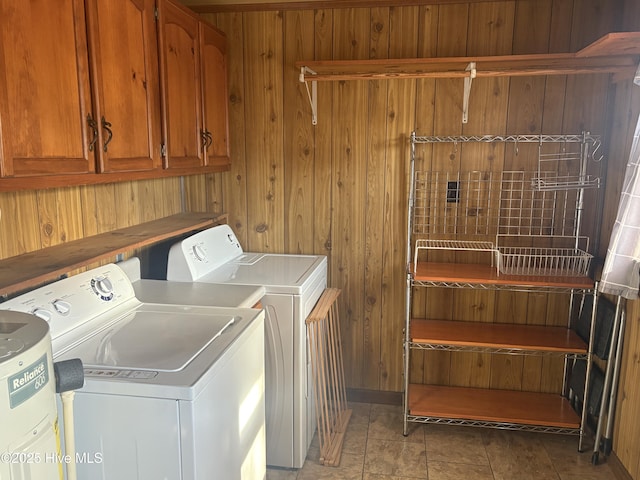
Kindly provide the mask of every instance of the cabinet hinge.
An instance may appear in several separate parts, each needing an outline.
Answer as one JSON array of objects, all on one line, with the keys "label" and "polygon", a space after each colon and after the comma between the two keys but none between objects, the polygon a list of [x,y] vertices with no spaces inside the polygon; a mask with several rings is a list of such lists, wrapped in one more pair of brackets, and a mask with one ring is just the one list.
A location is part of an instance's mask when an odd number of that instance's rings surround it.
[{"label": "cabinet hinge", "polygon": [[159,11],[157,6],[155,6],[154,9],[154,16],[156,21],[158,21],[159,15]]},{"label": "cabinet hinge", "polygon": [[166,148],[166,144],[161,144],[161,148],[160,152],[162,157],[166,157],[167,155]]}]

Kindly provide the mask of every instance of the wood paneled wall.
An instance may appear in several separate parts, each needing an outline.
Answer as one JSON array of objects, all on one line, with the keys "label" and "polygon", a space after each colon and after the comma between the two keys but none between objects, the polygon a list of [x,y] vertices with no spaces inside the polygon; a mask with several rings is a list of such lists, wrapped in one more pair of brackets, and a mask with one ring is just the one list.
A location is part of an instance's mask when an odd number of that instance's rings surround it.
[{"label": "wood paneled wall", "polygon": [[[476,79],[473,84],[468,125],[461,124],[462,80],[437,79],[318,82],[318,126],[312,126],[307,94],[293,65],[296,60],[390,58],[424,56],[493,55],[517,53],[574,51],[618,27],[621,10],[602,0],[521,0],[440,5],[312,10],[236,12],[202,15],[227,33],[229,42],[232,172],[214,176],[203,188],[215,188],[214,197],[221,193],[232,224],[247,250],[327,254],[330,262],[330,285],[343,289],[340,302],[347,383],[350,388],[397,391],[402,389],[402,333],[404,321],[406,220],[409,150],[408,138],[412,130],[425,135],[593,132],[608,135],[606,112],[611,93],[608,76]],[[496,359],[486,355],[414,354],[411,380],[556,391],[561,383],[561,370],[555,361],[539,359]],[[515,293],[439,292],[428,299],[425,290],[416,292],[415,310],[434,315],[481,321],[513,321],[565,323],[568,300],[550,296],[525,296]],[[518,154],[503,145],[461,145],[451,161],[451,145],[420,151],[418,168],[438,170],[472,170],[532,169],[531,154],[522,145]],[[589,205],[588,231],[596,231],[596,203]]]},{"label": "wood paneled wall", "polygon": [[181,178],[174,178],[112,184],[63,188],[33,191],[0,192],[0,259],[10,257],[61,243],[168,216],[182,211]]},{"label": "wood paneled wall", "polygon": [[[426,135],[590,132],[603,134],[610,150],[602,241],[607,242],[629,144],[629,123],[635,121],[640,101],[630,85],[610,86],[607,76],[492,79],[474,80],[468,124],[461,125],[462,80],[408,80],[319,83],[318,126],[312,126],[309,103],[293,63],[302,59],[351,59],[574,51],[606,33],[622,29],[640,29],[634,0],[521,0],[421,6],[223,13],[203,15],[228,34],[231,150],[233,159],[231,172],[174,179],[0,194],[0,258],[187,210],[230,213],[230,222],[246,250],[329,255],[330,286],[341,288],[340,306],[347,382],[353,388],[400,392],[402,385],[402,332],[404,321],[406,210],[409,150],[408,137],[412,129]],[[558,366],[543,359],[498,359],[472,354],[454,359],[445,354],[412,357],[412,375],[428,381],[553,391],[559,385]],[[524,298],[521,294],[440,293],[427,300],[425,291],[416,292],[415,312],[480,321],[557,321],[566,304],[550,296]],[[633,478],[640,479],[640,435],[637,430],[640,401],[640,314],[638,302],[630,302],[626,345],[614,449]],[[530,168],[530,155],[504,147],[464,145],[451,162],[449,147],[424,151],[418,160],[422,168],[444,169],[479,168],[492,170]],[[598,206],[589,204],[586,213],[595,232]]]},{"label": "wood paneled wall", "polygon": [[[605,254],[633,128],[639,105],[630,83],[612,86],[606,76],[487,79],[473,82],[469,124],[461,125],[462,80],[355,81],[318,84],[318,126],[312,127],[308,99],[292,63],[302,59],[348,59],[575,51],[609,31],[640,29],[640,20],[634,0],[610,2],[602,0],[522,0],[445,5],[209,14],[205,16],[229,35],[232,173],[212,176],[205,187],[209,196],[223,198],[233,226],[248,249],[275,252],[328,254],[331,286],[343,289],[340,303],[348,387],[399,392],[402,384],[402,333],[404,318],[404,260],[408,163],[408,136],[412,130],[427,135],[530,133],[573,133],[588,130],[605,138],[607,187],[604,203],[591,202],[585,207],[587,233],[593,234],[597,252]],[[561,383],[557,361],[538,358],[492,358],[484,355],[450,356],[444,352],[412,356],[412,376],[431,382],[554,391]],[[439,292],[425,303],[427,292],[416,291],[415,312],[480,321],[564,322],[567,305],[559,296]],[[640,374],[637,307],[633,307],[627,332],[627,350],[614,448],[633,478],[640,478],[640,435],[635,427],[640,403]],[[485,170],[531,169],[533,155],[522,145],[517,156],[512,148],[465,145],[464,162]],[[451,147],[428,149],[418,159],[422,168],[460,169],[463,153],[450,163]],[[602,226],[597,222],[602,209]],[[602,243],[596,232],[602,230]]]}]

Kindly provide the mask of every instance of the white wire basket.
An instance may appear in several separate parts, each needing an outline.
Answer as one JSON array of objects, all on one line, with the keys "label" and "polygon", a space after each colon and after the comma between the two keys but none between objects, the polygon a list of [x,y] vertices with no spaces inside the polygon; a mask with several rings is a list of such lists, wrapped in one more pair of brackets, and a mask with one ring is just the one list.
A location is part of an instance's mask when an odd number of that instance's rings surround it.
[{"label": "white wire basket", "polygon": [[[499,274],[516,275],[555,276],[588,276],[593,256],[586,251],[576,246],[571,248],[561,247],[513,246],[497,245],[497,266]],[[499,236],[498,242],[505,240]],[[579,237],[582,241],[586,237]]]},{"label": "white wire basket", "polygon": [[481,241],[444,240],[417,239],[415,245],[415,249],[413,267],[415,273],[417,270],[417,265],[421,258],[424,262],[424,255],[421,255],[421,252],[426,252],[430,250],[466,251],[485,252],[490,253],[491,265],[493,265],[493,258],[496,252],[493,242]]}]

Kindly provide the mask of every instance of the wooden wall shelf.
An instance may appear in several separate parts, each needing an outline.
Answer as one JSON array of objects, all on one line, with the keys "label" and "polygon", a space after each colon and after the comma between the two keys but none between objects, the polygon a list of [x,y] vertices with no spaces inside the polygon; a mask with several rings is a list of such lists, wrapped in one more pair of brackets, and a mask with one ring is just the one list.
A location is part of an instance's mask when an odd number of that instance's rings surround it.
[{"label": "wooden wall shelf", "polygon": [[640,53],[640,32],[621,32],[607,34],[576,53],[536,54],[464,57],[445,57],[390,59],[298,61],[294,64],[298,69],[306,67],[314,71],[314,75],[305,71],[304,80],[328,81],[409,78],[462,78],[471,76],[472,72],[466,69],[470,63],[475,62],[475,77],[585,74],[608,73],[631,75],[638,66],[637,57]]},{"label": "wooden wall shelf", "polygon": [[[640,53],[640,32],[616,32],[607,34],[576,53],[560,53],[464,57],[447,57],[353,60],[329,60],[297,61],[295,65],[300,71],[299,82],[312,82],[312,91],[308,91],[313,113],[313,124],[317,123],[316,113],[317,97],[315,82],[321,81],[368,80],[426,78],[465,78],[464,104],[468,106],[468,100],[472,79],[484,77],[595,74],[614,74],[614,80],[632,78],[638,65],[638,57]],[[463,123],[466,123],[466,112],[463,112]]]},{"label": "wooden wall shelf", "polygon": [[56,279],[60,276],[71,271],[134,249],[141,248],[186,233],[207,228],[226,221],[227,214],[217,216],[209,213],[182,213],[148,222],[96,235],[8,258],[0,261],[0,297],[10,295]]}]

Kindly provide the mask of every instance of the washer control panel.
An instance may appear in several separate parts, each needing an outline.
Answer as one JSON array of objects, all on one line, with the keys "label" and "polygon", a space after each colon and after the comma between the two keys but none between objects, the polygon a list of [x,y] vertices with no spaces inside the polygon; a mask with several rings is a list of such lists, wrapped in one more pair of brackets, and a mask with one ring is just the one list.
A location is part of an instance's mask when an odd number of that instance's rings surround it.
[{"label": "washer control panel", "polygon": [[29,292],[0,304],[0,309],[30,313],[44,320],[49,324],[52,340],[57,338],[74,329],[79,327],[111,309],[126,302],[136,301],[134,289],[127,275],[116,264],[109,264],[55,282]]}]

